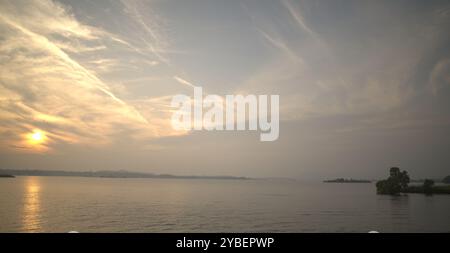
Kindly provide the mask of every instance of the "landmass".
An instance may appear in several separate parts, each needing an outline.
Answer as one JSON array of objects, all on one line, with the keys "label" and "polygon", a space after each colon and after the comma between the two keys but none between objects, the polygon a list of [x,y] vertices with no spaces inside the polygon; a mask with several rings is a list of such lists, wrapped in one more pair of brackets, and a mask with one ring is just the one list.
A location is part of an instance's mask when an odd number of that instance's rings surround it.
[{"label": "landmass", "polygon": [[0,174],[6,175],[25,176],[62,176],[85,177],[90,177],[113,178],[156,178],[179,179],[214,179],[237,180],[245,180],[252,179],[247,177],[225,176],[208,176],[186,175],[157,174],[152,173],[134,172],[127,171],[123,170],[113,171],[72,171],[50,170],[22,170],[0,169]]},{"label": "landmass", "polygon": [[433,194],[450,194],[450,185],[439,185],[431,186],[431,188],[427,190],[427,188],[422,185],[416,185],[412,186],[408,186],[403,192],[404,193],[414,193]]},{"label": "landmass", "polygon": [[0,174],[0,178],[14,178],[15,176],[14,175],[4,174]]},{"label": "landmass", "polygon": [[338,179],[326,180],[322,181],[325,183],[370,183],[373,181],[367,180],[350,179],[340,178],[336,178]]},{"label": "landmass", "polygon": [[389,171],[389,176],[387,179],[376,182],[377,194],[398,195],[408,193],[420,193],[428,195],[437,194],[450,194],[450,185],[445,185],[447,177],[440,181],[445,184],[439,185],[435,185],[435,181],[430,179],[424,179],[422,185],[414,185],[410,186],[409,184],[411,181],[408,172],[404,170],[402,171],[397,167],[392,167]]}]

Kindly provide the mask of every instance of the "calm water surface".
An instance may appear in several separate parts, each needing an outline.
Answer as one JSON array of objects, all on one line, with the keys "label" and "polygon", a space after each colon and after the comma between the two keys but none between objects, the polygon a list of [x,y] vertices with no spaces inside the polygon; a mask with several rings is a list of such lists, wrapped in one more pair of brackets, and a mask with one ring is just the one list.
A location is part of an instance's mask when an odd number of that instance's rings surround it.
[{"label": "calm water surface", "polygon": [[15,178],[0,178],[0,232],[65,232],[73,230],[84,232],[366,232],[372,230],[383,232],[450,232],[450,195],[427,196],[416,194],[396,197],[376,195],[374,184],[340,184],[308,183],[289,181],[243,180],[195,180],[173,179],[122,179],[59,177],[19,177]]}]

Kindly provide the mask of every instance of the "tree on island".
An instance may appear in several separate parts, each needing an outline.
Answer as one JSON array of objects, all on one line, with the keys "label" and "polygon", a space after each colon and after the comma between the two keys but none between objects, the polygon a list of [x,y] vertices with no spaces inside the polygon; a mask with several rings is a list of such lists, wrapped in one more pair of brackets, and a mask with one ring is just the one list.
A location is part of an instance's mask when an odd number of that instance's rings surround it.
[{"label": "tree on island", "polygon": [[376,184],[377,190],[377,194],[382,194],[397,195],[399,194],[407,188],[410,181],[409,175],[408,175],[407,171],[402,171],[397,167],[394,167],[390,168],[390,174],[389,178],[377,182]]},{"label": "tree on island", "polygon": [[423,184],[423,192],[426,194],[432,194],[433,192],[434,181],[429,179],[425,179],[424,183]]}]

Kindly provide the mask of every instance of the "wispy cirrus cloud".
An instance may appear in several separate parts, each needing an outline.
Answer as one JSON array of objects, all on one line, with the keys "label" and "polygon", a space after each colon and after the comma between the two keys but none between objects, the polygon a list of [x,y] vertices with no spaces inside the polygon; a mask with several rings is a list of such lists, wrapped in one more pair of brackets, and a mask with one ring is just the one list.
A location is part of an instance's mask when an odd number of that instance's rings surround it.
[{"label": "wispy cirrus cloud", "polygon": [[[135,49],[140,52],[144,51],[148,51],[158,58],[158,60],[167,64],[169,64],[169,60],[165,54],[168,44],[166,37],[162,33],[162,29],[154,19],[157,17],[150,9],[146,8],[146,5],[142,1],[136,0],[130,1],[120,1],[125,7],[125,12],[143,32],[143,36],[139,36],[139,40],[146,47],[140,48]],[[141,11],[145,8],[145,12]]]},{"label": "wispy cirrus cloud", "polygon": [[300,27],[306,32],[309,34],[314,36],[315,34],[315,32],[306,24],[303,16],[301,12],[301,9],[297,7],[297,8],[288,0],[282,0],[281,2],[283,5],[289,12],[289,13],[299,26]]},{"label": "wispy cirrus cloud", "polygon": [[[113,136],[126,129],[132,129],[137,136],[149,139],[173,134],[167,126],[167,120],[163,120],[169,112],[160,106],[161,112],[151,103],[146,103],[146,107],[135,108],[138,102],[124,99],[114,93],[110,86],[97,76],[99,68],[106,71],[118,61],[114,59],[104,59],[99,55],[97,60],[91,52],[108,49],[110,39],[126,47],[127,43],[99,28],[92,27],[81,23],[61,5],[52,1],[28,1],[24,3],[17,1],[2,1],[0,11],[0,29],[2,33],[0,45],[0,131],[2,148],[32,152],[51,149],[52,144],[60,142],[80,143],[86,145],[103,145],[111,142]],[[23,135],[39,128],[49,137],[45,148],[37,150],[35,146],[29,144]],[[88,61],[79,59],[85,53],[89,53]]]},{"label": "wispy cirrus cloud", "polygon": [[[443,59],[433,51],[440,49],[447,39],[444,34],[448,24],[447,5],[432,7],[420,17],[415,18],[400,5],[373,2],[349,4],[348,8],[338,9],[335,3],[282,0],[280,6],[274,4],[270,8],[289,15],[279,15],[276,19],[259,9],[257,4],[245,6],[257,32],[261,35],[263,43],[269,42],[275,56],[239,86],[238,91],[260,93],[279,92],[282,96],[282,119],[304,119],[320,117],[350,116],[363,115],[384,118],[388,114],[411,103],[414,98],[424,95],[422,87],[426,87],[429,79],[431,89],[435,92],[445,86],[446,75],[443,74],[447,68],[444,51]],[[379,28],[384,23],[397,22],[395,26]],[[405,122],[418,122],[414,120],[403,119],[397,126],[406,125]],[[369,128],[368,123],[382,120],[364,121],[363,126]],[[430,79],[419,77],[430,75]],[[428,20],[436,20],[432,24]]]}]

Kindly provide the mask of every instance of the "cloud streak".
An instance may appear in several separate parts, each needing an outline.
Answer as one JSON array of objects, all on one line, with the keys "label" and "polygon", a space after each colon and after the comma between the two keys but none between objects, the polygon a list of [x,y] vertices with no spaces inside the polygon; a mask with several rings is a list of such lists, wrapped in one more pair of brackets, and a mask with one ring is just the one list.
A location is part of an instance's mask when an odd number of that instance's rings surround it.
[{"label": "cloud streak", "polygon": [[290,14],[297,23],[301,29],[302,29],[309,34],[313,36],[315,36],[315,34],[311,28],[307,25],[306,24],[302,15],[299,8],[295,8],[289,0],[283,0],[281,1],[284,6],[289,12]]}]

